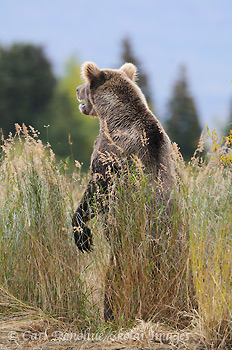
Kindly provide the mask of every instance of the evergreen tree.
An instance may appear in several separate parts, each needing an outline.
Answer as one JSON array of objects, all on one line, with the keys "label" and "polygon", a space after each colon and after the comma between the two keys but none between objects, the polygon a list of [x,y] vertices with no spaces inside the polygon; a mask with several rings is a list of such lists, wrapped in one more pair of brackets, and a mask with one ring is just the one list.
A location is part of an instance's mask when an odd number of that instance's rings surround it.
[{"label": "evergreen tree", "polygon": [[185,159],[188,160],[191,158],[194,152],[197,147],[199,139],[201,132],[198,115],[194,101],[189,91],[188,84],[186,76],[186,70],[183,65],[180,70],[180,75],[173,88],[173,95],[170,100],[168,104],[168,119],[166,123],[166,130],[172,141],[176,141],[179,146],[182,154]]},{"label": "evergreen tree", "polygon": [[138,78],[137,82],[144,94],[149,105],[151,106],[152,104],[150,88],[148,81],[148,77],[146,73],[144,73],[141,67],[141,65],[139,61],[135,56],[133,52],[131,42],[129,38],[125,38],[122,42],[121,64],[128,63],[132,63],[137,67],[138,71]]},{"label": "evergreen tree", "polygon": [[0,127],[6,135],[10,132],[15,132],[15,123],[31,125],[37,128],[42,124],[41,119],[52,97],[56,81],[52,71],[50,62],[45,56],[42,48],[33,45],[25,44],[16,44],[8,48],[0,48]]}]

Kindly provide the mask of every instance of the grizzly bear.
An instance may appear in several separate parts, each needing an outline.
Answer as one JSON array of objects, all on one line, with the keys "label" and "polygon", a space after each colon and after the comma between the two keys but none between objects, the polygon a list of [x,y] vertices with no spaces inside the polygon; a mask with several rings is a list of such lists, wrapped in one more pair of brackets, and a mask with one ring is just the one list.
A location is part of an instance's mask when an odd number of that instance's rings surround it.
[{"label": "grizzly bear", "polygon": [[[171,155],[172,149],[170,140],[160,123],[150,110],[142,92],[136,83],[137,69],[132,63],[125,63],[119,70],[109,69],[99,69],[95,63],[87,62],[82,66],[82,71],[85,84],[77,87],[77,98],[80,103],[79,108],[83,114],[98,117],[100,122],[100,132],[95,142],[91,159],[91,178],[75,213],[74,214],[72,223],[74,231],[75,242],[78,248],[82,252],[91,252],[93,245],[93,239],[91,231],[86,223],[95,216],[94,203],[93,204],[96,192],[106,193],[111,182],[111,177],[109,173],[115,172],[119,177],[122,172],[120,160],[124,159],[129,162],[136,157],[141,160],[145,172],[162,181],[165,194],[162,198],[167,198],[170,190],[175,181]],[[112,315],[105,309],[105,319],[112,319]],[[109,308],[109,301],[105,295],[105,308]],[[144,143],[144,138],[146,138],[146,146]]]}]

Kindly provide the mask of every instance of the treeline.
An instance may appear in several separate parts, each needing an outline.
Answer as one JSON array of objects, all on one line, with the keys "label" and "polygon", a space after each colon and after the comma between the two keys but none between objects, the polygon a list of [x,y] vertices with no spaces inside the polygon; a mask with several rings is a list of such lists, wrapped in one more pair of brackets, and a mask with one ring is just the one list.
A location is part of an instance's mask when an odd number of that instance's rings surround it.
[{"label": "treeline", "polygon": [[[42,141],[50,143],[57,157],[66,160],[71,157],[83,163],[83,169],[87,171],[94,140],[98,133],[98,120],[82,115],[79,111],[76,99],[76,86],[82,84],[80,73],[80,63],[71,58],[66,65],[65,73],[62,78],[57,78],[54,74],[51,63],[44,52],[43,48],[29,44],[16,44],[8,48],[0,47],[0,127],[5,138],[11,133],[15,134],[15,123],[30,125],[39,130]],[[172,95],[168,104],[167,119],[165,127],[172,141],[177,142],[185,159],[188,160],[193,154],[198,142],[201,130],[198,114],[194,100],[189,90],[185,68],[181,67],[178,78],[173,87]],[[155,106],[152,100],[148,76],[143,70],[132,49],[129,38],[122,41],[121,54],[117,66],[126,62],[132,62],[138,67],[139,75],[138,83],[143,91],[151,108],[155,112]],[[230,117],[232,122],[232,112]]]},{"label": "treeline", "polygon": [[76,99],[76,86],[82,84],[80,76],[80,64],[74,60],[70,59],[66,66],[65,73],[62,78],[55,77],[51,63],[46,56],[42,48],[33,45],[23,44],[16,44],[9,48],[0,48],[0,126],[5,138],[11,133],[15,134],[15,123],[30,125],[41,132],[40,137],[44,143],[49,142],[58,158],[66,160],[71,157],[82,163],[85,170],[88,168],[90,155],[92,150],[92,144],[98,132],[98,121],[82,115],[79,111]]}]

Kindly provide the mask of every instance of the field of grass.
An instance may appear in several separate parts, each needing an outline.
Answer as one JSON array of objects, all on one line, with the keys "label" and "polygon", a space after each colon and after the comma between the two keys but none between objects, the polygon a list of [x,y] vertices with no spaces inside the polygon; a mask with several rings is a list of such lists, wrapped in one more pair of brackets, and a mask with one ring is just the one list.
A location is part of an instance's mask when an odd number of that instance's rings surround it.
[{"label": "field of grass", "polygon": [[[171,195],[174,206],[171,220],[168,224],[164,206],[150,212],[153,191],[143,171],[129,175],[126,188],[119,180],[116,193],[110,201],[109,209],[103,224],[101,214],[91,221],[91,227],[94,237],[94,252],[82,255],[76,248],[72,234],[71,219],[88,179],[81,175],[78,167],[71,175],[66,163],[57,163],[49,145],[43,146],[34,128],[16,125],[16,136],[2,140],[2,156],[0,164],[0,257],[1,261],[0,278],[0,321],[33,313],[34,318],[44,317],[63,325],[74,326],[83,331],[88,329],[92,332],[126,329],[133,327],[138,320],[159,324],[173,331],[187,330],[198,337],[202,348],[232,348],[232,141],[232,134],[220,141],[215,131],[206,133],[210,143],[210,152],[201,158],[204,147],[204,137],[200,142],[199,147],[189,164],[185,164],[175,144],[175,160],[180,180]],[[116,266],[109,267],[110,247],[109,241],[119,247],[120,270],[112,282],[115,298],[115,323],[105,324],[103,320],[103,304],[106,272],[109,277]],[[110,235],[107,241],[105,222]]]}]

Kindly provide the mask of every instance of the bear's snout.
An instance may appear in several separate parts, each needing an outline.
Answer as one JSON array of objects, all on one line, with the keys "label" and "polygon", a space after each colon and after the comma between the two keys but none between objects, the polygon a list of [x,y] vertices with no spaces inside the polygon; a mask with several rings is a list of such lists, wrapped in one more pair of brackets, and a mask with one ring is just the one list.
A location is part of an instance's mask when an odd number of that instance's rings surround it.
[{"label": "bear's snout", "polygon": [[76,90],[77,98],[79,102],[81,102],[85,101],[86,97],[85,90],[85,86],[83,85],[81,85],[77,87]]}]

